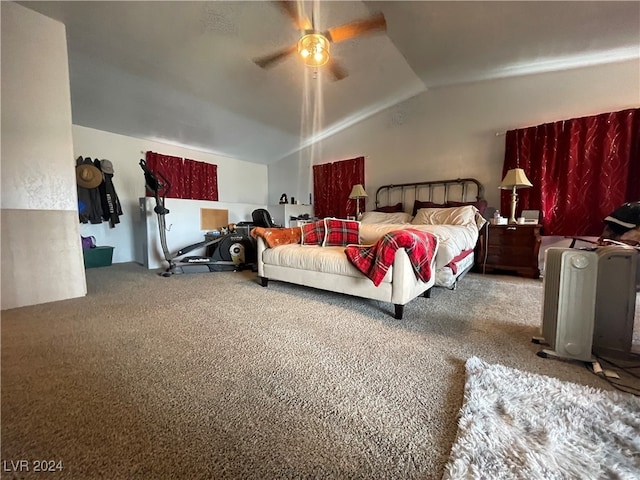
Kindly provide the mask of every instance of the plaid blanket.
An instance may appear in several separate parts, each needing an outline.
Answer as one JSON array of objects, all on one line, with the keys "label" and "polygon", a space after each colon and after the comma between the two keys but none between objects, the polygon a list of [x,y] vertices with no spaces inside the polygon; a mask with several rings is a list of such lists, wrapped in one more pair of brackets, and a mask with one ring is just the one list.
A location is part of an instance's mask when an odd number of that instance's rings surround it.
[{"label": "plaid blanket", "polygon": [[431,277],[431,262],[436,251],[437,239],[433,234],[412,229],[405,229],[390,232],[385,235],[374,244],[369,246],[349,245],[345,248],[345,253],[354,266],[374,282],[374,286],[379,286],[394,260],[396,251],[400,248],[405,248],[417,278],[426,283]]}]

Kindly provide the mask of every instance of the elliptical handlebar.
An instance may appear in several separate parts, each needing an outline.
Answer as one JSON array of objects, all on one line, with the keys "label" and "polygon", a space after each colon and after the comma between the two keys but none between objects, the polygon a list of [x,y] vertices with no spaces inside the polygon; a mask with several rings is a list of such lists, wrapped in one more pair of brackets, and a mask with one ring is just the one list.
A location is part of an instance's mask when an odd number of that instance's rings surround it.
[{"label": "elliptical handlebar", "polygon": [[[165,183],[161,183],[157,176],[149,169],[144,159],[141,159],[139,163],[144,173],[146,187],[154,196],[156,203],[154,210],[158,215],[165,215],[171,212],[164,206],[166,196],[171,188],[171,184],[167,178],[160,172],[157,173]],[[161,201],[159,192],[164,189]]]},{"label": "elliptical handlebar", "polygon": [[172,256],[168,248],[166,240],[166,222],[165,217],[170,211],[165,206],[165,196],[170,189],[171,185],[167,178],[159,172],[159,174],[166,183],[167,187],[161,199],[159,191],[166,187],[158,179],[158,178],[148,167],[145,160],[141,159],[139,163],[144,173],[146,189],[153,193],[156,204],[154,208],[154,212],[157,216],[161,247],[166,261],[170,264],[168,271],[172,269],[174,265],[174,261],[175,256]]},{"label": "elliptical handlebar", "polygon": [[166,187],[163,196],[165,196],[169,192],[171,188],[171,184],[167,178],[160,172],[157,173],[162,179],[165,183],[163,184],[159,181],[156,175],[151,171],[147,165],[145,160],[141,159],[139,163],[145,175],[146,188],[155,195],[160,193],[158,192]]}]

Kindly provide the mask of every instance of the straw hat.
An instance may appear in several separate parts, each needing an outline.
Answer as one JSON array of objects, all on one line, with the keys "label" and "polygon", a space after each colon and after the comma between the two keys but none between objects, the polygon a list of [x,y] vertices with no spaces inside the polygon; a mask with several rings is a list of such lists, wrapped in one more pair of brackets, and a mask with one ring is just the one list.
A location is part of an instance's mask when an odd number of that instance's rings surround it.
[{"label": "straw hat", "polygon": [[76,178],[78,186],[89,189],[98,187],[102,183],[103,179],[102,172],[98,168],[91,164],[81,164],[76,167]]}]

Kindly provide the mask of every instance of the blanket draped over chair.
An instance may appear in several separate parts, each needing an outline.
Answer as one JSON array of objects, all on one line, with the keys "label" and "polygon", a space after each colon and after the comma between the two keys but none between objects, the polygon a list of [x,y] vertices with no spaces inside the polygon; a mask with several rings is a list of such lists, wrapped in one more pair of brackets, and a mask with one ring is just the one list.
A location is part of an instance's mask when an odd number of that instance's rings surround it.
[{"label": "blanket draped over chair", "polygon": [[433,234],[412,229],[404,229],[387,233],[374,244],[369,246],[349,245],[345,248],[345,253],[354,266],[374,282],[374,286],[380,286],[389,268],[393,263],[396,251],[400,248],[404,248],[409,258],[417,278],[426,283],[431,277],[431,263],[437,247],[437,239]]}]

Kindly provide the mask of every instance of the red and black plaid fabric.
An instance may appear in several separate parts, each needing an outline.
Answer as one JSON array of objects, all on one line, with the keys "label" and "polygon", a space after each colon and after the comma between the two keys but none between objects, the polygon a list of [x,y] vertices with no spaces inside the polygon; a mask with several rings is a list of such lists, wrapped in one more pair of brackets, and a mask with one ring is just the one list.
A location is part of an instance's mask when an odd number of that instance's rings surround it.
[{"label": "red and black plaid fabric", "polygon": [[354,266],[374,282],[374,286],[379,286],[393,263],[396,251],[400,248],[405,248],[417,278],[426,283],[431,277],[431,263],[437,247],[437,239],[433,234],[412,229],[405,229],[390,232],[385,235],[372,246],[349,245],[345,249],[345,253]]},{"label": "red and black plaid fabric", "polygon": [[453,274],[457,274],[457,263],[465,258],[469,255],[473,253],[475,251],[472,249],[467,249],[469,250],[464,250],[459,254],[452,259],[447,266],[452,269]]},{"label": "red and black plaid fabric", "polygon": [[309,223],[302,225],[302,239],[301,241],[302,245],[322,245],[325,237],[325,225],[323,219],[315,222]]},{"label": "red and black plaid fabric", "polygon": [[337,219],[333,218],[324,218],[326,232],[322,246],[345,246],[351,244],[359,244],[359,222],[355,221]]}]

